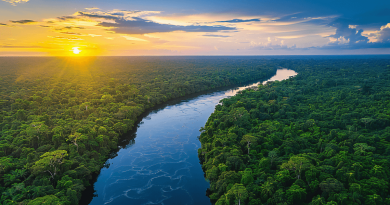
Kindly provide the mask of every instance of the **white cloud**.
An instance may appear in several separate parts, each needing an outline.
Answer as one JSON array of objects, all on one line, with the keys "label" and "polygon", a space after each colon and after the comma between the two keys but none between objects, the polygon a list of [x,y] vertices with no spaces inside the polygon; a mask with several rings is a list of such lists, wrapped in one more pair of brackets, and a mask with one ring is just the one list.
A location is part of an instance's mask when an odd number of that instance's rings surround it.
[{"label": "white cloud", "polygon": [[13,5],[14,6],[16,6],[17,3],[24,3],[30,1],[28,0],[1,0],[7,2]]},{"label": "white cloud", "polygon": [[147,40],[142,39],[134,37],[128,36],[121,36],[127,40],[136,41],[146,41],[147,43]]},{"label": "white cloud", "polygon": [[352,29],[356,29],[357,25],[349,25],[349,28]]},{"label": "white cloud", "polygon": [[101,9],[96,7],[93,7],[89,8],[84,8],[87,10],[99,10]]}]

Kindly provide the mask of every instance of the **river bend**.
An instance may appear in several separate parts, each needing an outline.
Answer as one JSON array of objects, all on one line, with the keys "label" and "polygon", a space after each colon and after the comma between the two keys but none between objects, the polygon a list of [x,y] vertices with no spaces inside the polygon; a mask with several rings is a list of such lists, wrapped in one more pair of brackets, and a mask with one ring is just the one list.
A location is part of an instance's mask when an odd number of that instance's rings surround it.
[{"label": "river bend", "polygon": [[[127,146],[117,152],[117,156],[108,160],[106,164],[111,165],[102,169],[94,185],[95,195],[90,204],[94,205],[103,204],[113,205],[126,204],[143,205],[150,204],[169,205],[174,204],[181,205],[200,204],[204,205],[211,204],[205,193],[210,184],[205,179],[197,154],[197,150],[201,145],[197,138],[200,134],[199,130],[205,123],[221,99],[234,95],[247,87],[258,85],[260,82],[244,87],[239,87],[222,91],[218,91],[181,101],[176,104],[167,106],[162,109],[157,109],[149,113],[139,124],[134,137]],[[278,69],[276,74],[269,81],[286,79],[297,74],[294,70]]]}]

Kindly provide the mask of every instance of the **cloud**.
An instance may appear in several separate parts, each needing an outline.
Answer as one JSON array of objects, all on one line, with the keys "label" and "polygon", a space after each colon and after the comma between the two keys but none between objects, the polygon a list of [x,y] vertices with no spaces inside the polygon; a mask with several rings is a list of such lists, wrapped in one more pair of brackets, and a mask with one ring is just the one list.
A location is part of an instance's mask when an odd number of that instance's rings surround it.
[{"label": "cloud", "polygon": [[348,24],[338,21],[331,23],[330,26],[337,28],[336,33],[333,35],[329,36],[337,39],[343,37],[346,39],[348,39],[350,44],[353,44],[361,42],[368,42],[369,40],[366,36],[362,36],[363,29],[357,30],[355,26],[355,28],[351,27]]},{"label": "cloud", "polygon": [[56,36],[47,36],[47,37],[55,39],[70,40],[85,40],[77,37],[70,37]]},{"label": "cloud", "polygon": [[83,12],[77,12],[79,13],[75,13],[77,14],[75,15],[88,17],[95,18],[100,18],[110,20],[116,20],[119,18],[115,16],[113,16],[110,14],[106,15],[94,14]]},{"label": "cloud", "polygon": [[230,37],[232,36],[219,35],[205,34],[207,35],[203,35],[201,36],[210,37],[218,37],[225,38]]},{"label": "cloud", "polygon": [[18,20],[16,21],[9,21],[16,24],[35,24],[39,22],[32,20]]},{"label": "cloud", "polygon": [[81,33],[67,32],[60,32],[61,34],[74,35],[83,35]]},{"label": "cloud", "polygon": [[20,45],[0,45],[0,48],[49,48],[47,47],[40,46],[36,46],[28,45],[30,46]]},{"label": "cloud", "polygon": [[0,23],[0,26],[7,26],[7,24]]},{"label": "cloud", "polygon": [[241,19],[231,19],[233,20],[221,21],[217,21],[215,22],[230,23],[238,23],[253,22],[260,22],[260,19],[245,19],[247,20]]},{"label": "cloud", "polygon": [[[58,31],[66,31],[74,29],[85,29],[84,27],[74,26],[65,26],[63,27],[57,27],[53,30]],[[45,27],[54,27],[52,26],[42,26]]]},{"label": "cloud", "polygon": [[151,21],[146,20],[138,17],[133,17],[132,20],[128,20],[121,18],[115,17],[115,23],[103,22],[99,23],[100,26],[105,27],[112,31],[116,33],[129,34],[138,34],[157,33],[177,31],[192,32],[216,32],[224,30],[236,30],[236,28],[234,27],[218,26],[196,25],[183,26],[168,24],[162,24]]},{"label": "cloud", "polygon": [[7,2],[13,5],[14,6],[16,6],[17,3],[24,3],[30,1],[28,0],[1,0]]},{"label": "cloud", "polygon": [[92,34],[88,34],[89,36],[94,37],[99,37],[103,35]]},{"label": "cloud", "polygon": [[153,15],[161,13],[160,11],[142,11],[136,10],[132,11],[113,9],[115,10],[107,11],[81,11],[77,12],[72,16],[81,17],[86,17],[102,19],[110,20],[114,20],[119,18],[122,19],[131,20],[135,17],[139,17]]},{"label": "cloud", "polygon": [[[56,18],[62,21],[66,21],[69,20],[78,19],[78,17],[76,16],[64,16],[60,17],[58,17]],[[55,23],[53,21],[49,21],[46,23]]]},{"label": "cloud", "polygon": [[275,44],[269,43],[264,45],[263,44],[257,45],[253,45],[251,46],[251,50],[295,50],[297,49],[302,50],[306,50],[302,48],[296,48],[296,45],[289,47],[287,45],[279,44]]},{"label": "cloud", "polygon": [[354,50],[359,49],[378,48],[390,48],[390,42],[388,41],[386,42],[375,42],[369,43],[363,42],[351,44],[347,43],[329,43],[328,45],[322,46],[312,47],[308,47],[311,49],[325,49],[344,50]]},{"label": "cloud", "polygon": [[121,36],[127,40],[134,41],[148,41],[146,40],[134,37],[128,36]]},{"label": "cloud", "polygon": [[336,28],[336,34],[328,36],[330,41],[327,45],[314,47],[309,48],[322,49],[355,49],[378,48],[390,48],[390,23],[387,24],[381,27],[379,31],[376,32],[376,34],[370,34],[369,37],[375,36],[376,35],[378,41],[374,42],[370,42],[369,38],[366,36],[362,35],[363,29],[356,30],[356,26],[351,26],[351,24],[348,24],[348,21],[344,19],[338,19],[329,25]]},{"label": "cloud", "polygon": [[87,10],[99,10],[101,9],[96,7],[93,7],[89,8],[84,8]]},{"label": "cloud", "polygon": [[274,17],[270,22],[275,22],[288,23],[292,24],[301,23],[306,22],[304,23],[309,23],[309,22],[313,24],[322,25],[328,24],[331,21],[338,16],[333,15],[321,16],[310,16],[306,13],[292,13],[294,14],[290,14],[278,17]]},{"label": "cloud", "polygon": [[386,25],[381,27],[379,33],[378,31],[379,36],[378,38],[381,42],[388,41],[390,42],[390,23],[389,23]]}]

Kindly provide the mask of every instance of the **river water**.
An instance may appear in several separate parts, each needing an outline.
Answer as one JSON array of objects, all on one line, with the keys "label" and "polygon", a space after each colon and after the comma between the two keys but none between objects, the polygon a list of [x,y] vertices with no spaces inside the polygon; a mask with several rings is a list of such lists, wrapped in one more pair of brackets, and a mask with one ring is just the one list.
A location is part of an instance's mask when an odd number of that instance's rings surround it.
[{"label": "river water", "polygon": [[[103,204],[115,205],[130,204],[135,205],[150,204],[169,205],[174,204],[181,205],[200,204],[204,205],[211,204],[209,199],[205,194],[209,184],[205,179],[197,154],[197,150],[201,145],[197,138],[200,134],[199,130],[205,123],[221,99],[234,95],[240,90],[266,82],[264,81],[241,87],[206,94],[180,101],[174,104],[168,104],[150,112],[139,124],[128,145],[118,151],[115,156],[107,161],[108,166],[102,169],[94,185],[95,195],[90,204],[94,205]],[[267,81],[282,80],[297,74],[294,70],[278,69],[276,75]]]}]

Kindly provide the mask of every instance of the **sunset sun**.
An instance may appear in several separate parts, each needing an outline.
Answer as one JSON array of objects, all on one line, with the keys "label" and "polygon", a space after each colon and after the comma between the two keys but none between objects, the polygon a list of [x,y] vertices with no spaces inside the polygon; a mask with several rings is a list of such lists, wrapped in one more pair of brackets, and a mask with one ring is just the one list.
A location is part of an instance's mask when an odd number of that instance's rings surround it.
[{"label": "sunset sun", "polygon": [[73,53],[77,55],[78,54],[82,51],[78,49],[80,48],[78,47],[73,47],[72,50]]}]

